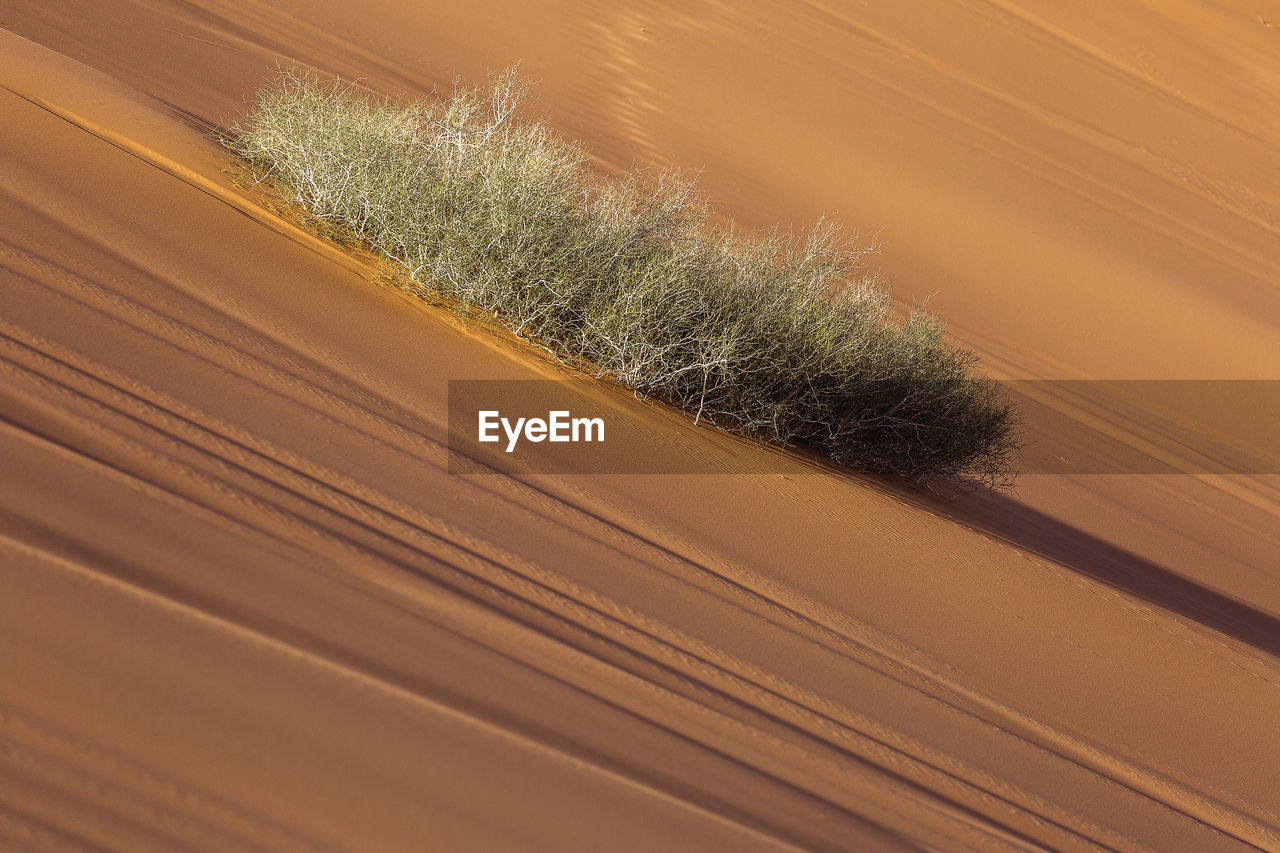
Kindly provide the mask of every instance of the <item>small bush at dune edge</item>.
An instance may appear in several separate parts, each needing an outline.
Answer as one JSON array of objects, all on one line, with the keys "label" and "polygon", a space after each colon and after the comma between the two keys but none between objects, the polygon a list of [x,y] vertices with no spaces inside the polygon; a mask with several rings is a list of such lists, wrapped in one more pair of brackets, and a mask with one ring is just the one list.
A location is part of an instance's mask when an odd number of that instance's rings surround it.
[{"label": "small bush at dune edge", "polygon": [[741,233],[730,227],[715,227],[687,180],[635,172],[613,180],[591,170],[584,153],[537,122],[516,121],[513,114],[528,91],[513,69],[494,76],[487,88],[457,87],[450,98],[395,104],[343,83],[290,72],[259,92],[244,121],[228,135],[229,144],[256,172],[302,205],[319,226],[354,234],[463,312],[485,311],[516,332],[639,391],[667,399],[726,429],[784,443],[804,442],[841,463],[924,481],[946,477],[995,488],[1010,485],[1016,415],[993,381],[972,375],[976,357],[944,341],[939,321],[919,308],[895,321],[889,293],[866,267],[867,249],[855,249],[831,223],[821,223],[805,238]]}]

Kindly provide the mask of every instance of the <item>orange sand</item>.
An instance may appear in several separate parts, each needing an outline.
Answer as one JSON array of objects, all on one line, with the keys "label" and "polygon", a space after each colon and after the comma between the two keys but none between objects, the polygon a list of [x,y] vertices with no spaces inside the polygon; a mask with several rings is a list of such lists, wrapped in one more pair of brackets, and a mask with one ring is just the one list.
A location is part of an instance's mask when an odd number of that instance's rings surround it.
[{"label": "orange sand", "polygon": [[[1280,12],[1263,0],[1067,3],[1046,0],[412,3],[407,0],[131,0],[119,4],[7,1],[0,15],[0,477],[0,849],[279,850],[1280,849],[1280,478],[1273,476],[1025,476],[1017,494],[948,500],[790,456],[761,476],[450,476],[444,447],[447,379],[556,376],[529,351],[369,281],[367,266],[274,217],[230,181],[209,127],[232,118],[277,62],[296,61],[411,95],[523,59],[551,121],[611,167],[664,162],[695,170],[717,206],[747,224],[804,226],[829,211],[879,233],[899,298],[927,298],[996,376],[1022,378],[1280,378]],[[753,461],[764,451],[601,387],[653,441],[653,453]]]}]

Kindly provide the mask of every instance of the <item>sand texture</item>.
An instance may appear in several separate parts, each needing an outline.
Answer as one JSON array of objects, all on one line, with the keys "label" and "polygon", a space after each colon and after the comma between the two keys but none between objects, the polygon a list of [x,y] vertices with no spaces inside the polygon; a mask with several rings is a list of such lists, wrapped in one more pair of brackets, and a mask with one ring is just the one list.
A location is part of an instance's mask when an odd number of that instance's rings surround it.
[{"label": "sand texture", "polygon": [[[446,444],[448,380],[553,378],[562,374],[530,349],[373,280],[368,260],[317,239],[263,207],[260,194],[237,183],[210,129],[233,120],[278,63],[298,63],[412,96],[522,60],[550,122],[610,169],[665,163],[693,171],[716,206],[748,226],[803,227],[833,212],[886,242],[880,261],[904,304],[924,297],[996,377],[1016,379],[1280,379],[1280,10],[1264,0],[1132,0],[1087,4],[1039,0],[576,2],[261,0],[2,0],[0,22],[0,850],[226,851],[1280,850],[1280,474],[1026,475],[1013,495],[944,496],[750,445],[608,387],[587,385],[663,458],[768,474],[450,474]],[[1091,411],[1092,427],[1121,442],[1144,441],[1140,423]]]}]

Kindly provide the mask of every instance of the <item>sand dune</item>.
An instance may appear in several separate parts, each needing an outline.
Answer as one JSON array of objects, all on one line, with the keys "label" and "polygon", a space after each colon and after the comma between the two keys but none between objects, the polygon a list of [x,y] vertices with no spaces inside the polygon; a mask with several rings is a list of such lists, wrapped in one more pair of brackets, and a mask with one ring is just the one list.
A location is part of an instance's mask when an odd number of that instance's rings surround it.
[{"label": "sand dune", "polygon": [[[1013,378],[1274,379],[1280,374],[1279,30],[1261,2],[1120,2],[1089,10],[1036,0],[876,2],[346,4],[243,0],[7,3],[0,10],[0,718],[0,849],[230,850],[1280,849],[1280,482],[1275,475],[1025,476],[1016,494],[944,498],[743,443],[605,386],[583,386],[665,456],[767,475],[451,475],[446,444],[449,379],[558,377],[535,352],[370,281],[370,265],[283,222],[233,181],[208,129],[231,118],[277,63],[295,61],[413,95],[523,59],[552,122],[612,168],[663,161],[694,170],[717,205],[746,224],[802,226],[833,210],[888,242],[882,260],[903,301],[925,296],[996,375]],[[1098,412],[1096,429],[1138,442],[1127,422]]]}]

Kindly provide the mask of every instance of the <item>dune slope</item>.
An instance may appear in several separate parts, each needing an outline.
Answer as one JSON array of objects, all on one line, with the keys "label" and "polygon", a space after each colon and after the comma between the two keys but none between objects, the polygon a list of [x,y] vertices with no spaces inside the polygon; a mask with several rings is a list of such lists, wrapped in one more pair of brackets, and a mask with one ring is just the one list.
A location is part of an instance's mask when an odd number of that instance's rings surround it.
[{"label": "dune slope", "polygon": [[1277,132],[1267,101],[1280,79],[1276,29],[1246,3],[1113,4],[1103,19],[1077,18],[1048,2],[922,3],[907,12],[821,3],[424,5],[140,0],[105,9],[77,3],[8,3],[0,14],[0,352],[0,841],[16,849],[1020,849],[1227,850],[1280,848],[1280,576],[1280,504],[1275,476],[1026,477],[1017,496],[941,500],[794,456],[782,459],[604,387],[587,387],[661,453],[774,473],[676,476],[450,475],[445,444],[448,379],[556,377],[536,354],[370,281],[368,264],[280,221],[223,173],[228,161],[205,131],[230,117],[277,61],[298,61],[412,94],[524,58],[554,122],[614,168],[637,158],[703,168],[704,188],[745,223],[805,222],[830,209],[883,232],[900,297],[925,296],[1003,376],[1060,378],[1273,378],[1277,373]]}]

